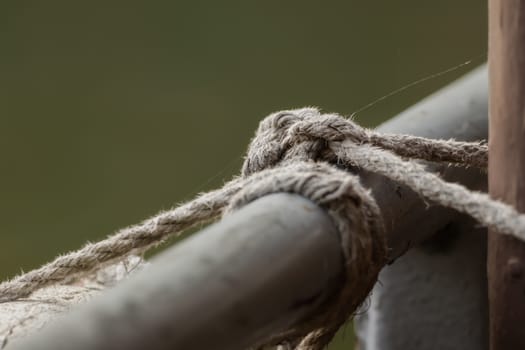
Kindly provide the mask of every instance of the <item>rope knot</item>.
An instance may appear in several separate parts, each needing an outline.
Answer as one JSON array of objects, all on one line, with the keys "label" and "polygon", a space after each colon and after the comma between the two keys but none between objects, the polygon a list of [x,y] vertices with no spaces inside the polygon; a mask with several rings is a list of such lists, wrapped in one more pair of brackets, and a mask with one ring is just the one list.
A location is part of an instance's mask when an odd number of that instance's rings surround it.
[{"label": "rope knot", "polygon": [[350,120],[334,114],[318,114],[316,116],[297,122],[289,128],[285,141],[289,143],[298,142],[302,142],[306,140],[317,139],[322,139],[328,142],[340,142],[345,140],[349,140],[358,144],[369,142],[369,137],[367,131],[363,128]]},{"label": "rope knot", "polygon": [[244,177],[267,168],[270,168],[278,164],[282,159],[286,151],[286,148],[283,142],[287,135],[289,128],[298,122],[320,114],[316,108],[304,108],[302,109],[280,111],[269,115],[261,121],[253,139],[250,143],[242,170],[242,174]]},{"label": "rope knot", "polygon": [[[346,281],[341,290],[327,306],[305,324],[298,325],[285,334],[275,336],[270,342],[278,343],[285,341],[295,344],[297,349],[320,349],[328,342],[353,311],[363,302],[376,280],[377,276],[387,257],[386,245],[382,218],[378,207],[373,197],[360,183],[358,177],[344,170],[337,169],[329,163],[336,163],[338,158],[335,152],[336,144],[346,140],[359,144],[369,142],[368,132],[356,124],[340,116],[331,114],[322,114],[314,108],[282,111],[270,115],[262,121],[249,147],[243,168],[244,187],[230,200],[226,213],[241,207],[254,200],[270,193],[285,192],[298,194],[309,199],[326,210],[331,217],[339,232],[342,250],[346,263]],[[360,286],[349,285],[349,281],[361,280]]]},{"label": "rope knot", "polygon": [[317,108],[304,108],[302,109],[282,111],[270,115],[261,121],[258,129],[249,147],[243,168],[243,175],[247,176],[263,169],[273,167],[282,162],[294,160],[306,160],[334,162],[338,159],[330,145],[340,142],[347,140],[357,144],[370,143],[370,132],[352,121],[335,114],[321,114]]}]

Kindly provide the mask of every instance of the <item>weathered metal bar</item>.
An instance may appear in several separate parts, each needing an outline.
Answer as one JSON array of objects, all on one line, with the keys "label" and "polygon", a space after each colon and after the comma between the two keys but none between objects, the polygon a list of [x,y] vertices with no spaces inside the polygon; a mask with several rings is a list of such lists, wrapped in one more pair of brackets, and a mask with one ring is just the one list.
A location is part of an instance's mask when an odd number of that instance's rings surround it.
[{"label": "weathered metal bar", "polygon": [[[490,132],[489,187],[491,196],[502,200],[516,207],[518,211],[525,212],[525,34],[525,2],[518,0],[489,0],[489,69],[490,91]],[[525,349],[525,333],[522,326],[525,322],[525,243],[514,238],[490,231],[488,241],[488,270],[490,325],[490,350]]]},{"label": "weathered metal bar", "polygon": [[[325,214],[309,202],[291,195],[280,194],[261,199],[166,252],[152,262],[150,267],[91,302],[68,315],[64,319],[16,345],[11,349],[111,349],[116,346],[127,349],[149,348],[162,349],[174,348],[195,349],[240,349],[257,342],[267,334],[277,333],[314,310],[339,284],[338,276],[342,268],[342,261],[337,240],[331,223]],[[479,115],[478,86],[472,83],[475,78],[469,77],[462,83],[455,84],[437,96],[426,101],[416,111],[394,119],[381,128],[385,131],[395,131],[435,137],[455,137],[463,139],[482,138],[486,129],[486,113]],[[384,212],[393,257],[400,256],[409,245],[426,239],[456,216],[455,212],[436,207],[428,209],[418,196],[406,189],[373,174],[361,174],[364,182],[370,185],[379,204]],[[447,178],[472,184],[480,183],[479,177],[459,169],[447,169],[444,173]]]}]

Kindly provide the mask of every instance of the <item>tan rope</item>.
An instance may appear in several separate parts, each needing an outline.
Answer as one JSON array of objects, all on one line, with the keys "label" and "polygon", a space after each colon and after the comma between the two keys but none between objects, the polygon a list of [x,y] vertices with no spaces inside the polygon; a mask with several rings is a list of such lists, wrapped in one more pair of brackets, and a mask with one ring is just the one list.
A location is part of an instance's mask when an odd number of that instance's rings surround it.
[{"label": "tan rope", "polygon": [[471,215],[481,223],[506,234],[525,239],[525,217],[506,204],[491,199],[485,193],[473,192],[460,185],[446,182],[417,163],[415,159],[449,163],[486,169],[488,157],[488,146],[481,142],[460,142],[452,140],[432,140],[414,136],[385,134],[363,128],[351,121],[337,115],[322,114],[314,107],[271,114],[262,121],[249,147],[242,171],[242,176],[229,182],[220,189],[204,194],[181,206],[159,214],[138,225],[123,229],[105,240],[87,245],[78,251],[66,254],[37,269],[0,284],[0,301],[10,301],[27,296],[38,288],[99,269],[111,262],[131,253],[140,253],[161,242],[171,235],[179,233],[197,224],[214,219],[224,212],[228,212],[269,193],[288,192],[301,194],[326,209],[340,232],[342,250],[346,260],[346,282],[341,291],[311,319],[304,321],[285,332],[266,339],[265,344],[288,343],[299,349],[317,350],[322,349],[368,294],[376,280],[378,272],[386,262],[386,250],[382,219],[375,201],[348,170],[356,166],[385,176],[408,186],[426,199]]}]

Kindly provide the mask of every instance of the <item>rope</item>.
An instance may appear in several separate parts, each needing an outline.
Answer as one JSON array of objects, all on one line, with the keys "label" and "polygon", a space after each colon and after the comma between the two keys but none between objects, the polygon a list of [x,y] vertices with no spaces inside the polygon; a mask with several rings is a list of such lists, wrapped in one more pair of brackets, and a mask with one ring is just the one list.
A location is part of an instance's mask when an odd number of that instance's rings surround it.
[{"label": "rope", "polygon": [[323,114],[313,107],[296,110],[277,112],[262,120],[247,152],[241,176],[230,181],[220,189],[203,194],[192,201],[171,210],[163,212],[137,225],[125,228],[103,241],[88,244],[79,250],[59,257],[46,265],[0,284],[0,303],[27,297],[38,288],[95,271],[129,254],[138,254],[189,228],[233,211],[254,200],[270,193],[281,192],[297,193],[313,201],[326,210],[338,228],[346,267],[345,283],[337,295],[313,317],[298,324],[282,334],[274,335],[264,341],[264,345],[286,343],[301,350],[320,350],[327,344],[338,329],[364,300],[373,286],[380,270],[386,262],[387,249],[380,210],[369,192],[350,171],[356,167],[380,174],[409,187],[426,199],[470,215],[482,224],[525,241],[525,217],[510,206],[490,198],[487,194],[471,191],[458,184],[447,183],[436,175],[427,171],[417,160],[443,162],[486,170],[488,159],[488,146],[482,142],[460,142],[452,140],[434,140],[406,135],[384,134],[363,128],[339,115]]}]

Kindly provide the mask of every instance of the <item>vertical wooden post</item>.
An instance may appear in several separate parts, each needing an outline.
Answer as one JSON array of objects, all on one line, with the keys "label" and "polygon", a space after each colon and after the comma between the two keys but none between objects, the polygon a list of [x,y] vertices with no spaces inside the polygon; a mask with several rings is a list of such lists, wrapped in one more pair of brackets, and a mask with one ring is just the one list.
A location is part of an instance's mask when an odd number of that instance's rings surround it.
[{"label": "vertical wooden post", "polygon": [[[513,205],[521,212],[525,212],[525,0],[489,0],[489,65],[490,95],[489,106],[490,110],[489,137],[490,154],[489,161],[489,189],[492,196]],[[490,323],[490,350],[525,349],[525,244],[511,237],[500,235],[495,232],[489,232],[488,243],[488,284]]]}]

